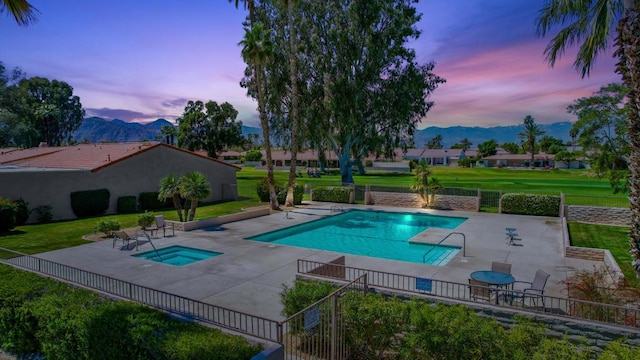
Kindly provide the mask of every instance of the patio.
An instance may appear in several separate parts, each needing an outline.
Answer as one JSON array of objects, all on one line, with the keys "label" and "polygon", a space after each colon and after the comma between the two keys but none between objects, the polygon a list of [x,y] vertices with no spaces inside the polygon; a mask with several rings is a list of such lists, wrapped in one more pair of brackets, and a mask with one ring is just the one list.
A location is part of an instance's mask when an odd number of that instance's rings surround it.
[{"label": "patio", "polygon": [[[114,248],[110,239],[76,247],[38,254],[38,257],[204,302],[276,320],[282,319],[280,300],[281,284],[291,284],[297,275],[296,259],[326,262],[341,254],[313,249],[298,248],[245,240],[246,237],[317,219],[331,214],[333,204],[309,203],[290,211],[227,224],[220,227],[184,232],[177,231],[175,237],[152,239],[157,248],[179,245],[220,252],[220,256],[181,267],[177,267],[132,257],[137,251]],[[363,206],[343,206],[345,208],[414,212],[419,211],[440,215],[468,217],[466,221],[453,230],[428,230],[415,238],[421,241],[436,243],[450,232],[460,232],[466,235],[466,257],[461,250],[446,266],[435,266],[351,255],[346,255],[347,266],[467,284],[471,271],[490,269],[493,260],[512,264],[512,273],[517,280],[531,281],[538,268],[551,274],[544,294],[555,296],[566,296],[566,287],[562,282],[576,270],[590,270],[603,263],[564,257],[564,232],[559,218],[448,211],[440,211]],[[505,233],[505,227],[516,227],[523,246],[509,246]],[[462,237],[452,236],[444,244],[462,246]],[[139,252],[153,250],[150,244],[142,243]]]}]

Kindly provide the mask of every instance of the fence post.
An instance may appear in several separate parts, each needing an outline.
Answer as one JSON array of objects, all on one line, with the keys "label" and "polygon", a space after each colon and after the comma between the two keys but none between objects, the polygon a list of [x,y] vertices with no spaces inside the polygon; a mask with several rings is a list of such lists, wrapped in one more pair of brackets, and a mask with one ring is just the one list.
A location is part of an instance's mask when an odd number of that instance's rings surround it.
[{"label": "fence post", "polygon": [[332,316],[331,323],[332,321],[331,328],[331,354],[330,359],[335,360],[337,353],[337,328],[338,330],[337,321],[337,309],[338,295],[336,292],[332,297]]},{"label": "fence post", "polygon": [[560,202],[559,217],[561,218],[565,217],[565,196],[563,192],[560,192]]},{"label": "fence post", "polygon": [[480,212],[481,208],[481,203],[482,193],[480,188],[478,188],[477,191],[477,200],[478,198],[477,205],[477,211]]},{"label": "fence post", "polygon": [[501,214],[502,212],[502,190],[499,191],[498,213]]}]

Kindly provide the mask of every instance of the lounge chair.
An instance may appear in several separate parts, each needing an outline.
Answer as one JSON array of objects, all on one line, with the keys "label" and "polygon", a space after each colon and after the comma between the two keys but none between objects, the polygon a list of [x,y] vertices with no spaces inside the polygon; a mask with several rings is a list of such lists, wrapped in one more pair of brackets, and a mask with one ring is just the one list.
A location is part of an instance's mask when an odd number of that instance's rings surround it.
[{"label": "lounge chair", "polygon": [[115,248],[115,245],[118,240],[122,240],[122,248],[128,248],[132,240],[136,243],[136,249],[138,245],[138,242],[137,240],[138,234],[130,235],[128,234],[124,231],[117,231],[113,232],[113,242],[112,247]]},{"label": "lounge chair", "polygon": [[169,229],[171,230],[172,234],[171,236],[175,236],[175,232],[174,225],[175,224],[166,222],[163,215],[156,215],[155,218],[156,222],[156,226],[158,230],[162,229],[163,233],[163,237],[166,237],[166,230]]},{"label": "lounge chair", "polygon": [[476,301],[479,299],[490,301],[491,300],[492,292],[490,288],[489,289],[489,284],[484,282],[469,278],[469,287],[470,293],[472,300]]},{"label": "lounge chair", "polygon": [[[521,299],[523,307],[526,298],[529,298],[532,303],[537,307],[537,300],[540,299],[544,308],[544,297],[543,297],[547,281],[550,276],[551,275],[542,270],[538,269],[536,273],[532,282],[522,281],[515,281],[514,286],[514,290],[520,291],[517,293],[512,293],[511,298],[511,302],[515,298]],[[517,284],[524,284],[524,288],[522,285],[517,287]]]},{"label": "lounge chair", "polygon": [[499,262],[492,262],[491,271],[501,272],[502,273],[511,274],[511,264]]}]

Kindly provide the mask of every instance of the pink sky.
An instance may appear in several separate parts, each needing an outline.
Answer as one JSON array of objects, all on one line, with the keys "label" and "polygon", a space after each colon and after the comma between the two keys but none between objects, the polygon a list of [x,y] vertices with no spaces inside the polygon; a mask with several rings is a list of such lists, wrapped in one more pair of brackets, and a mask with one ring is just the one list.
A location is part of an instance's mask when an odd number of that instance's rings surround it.
[{"label": "pink sky", "polygon": [[[172,120],[181,115],[187,100],[229,101],[239,111],[239,118],[245,125],[257,126],[256,104],[239,85],[245,66],[241,58],[238,43],[242,39],[244,11],[235,9],[227,0],[193,0],[186,3],[175,0],[139,1],[114,0],[109,2],[58,0],[31,0],[40,11],[38,23],[27,27],[19,27],[7,16],[0,16],[0,60],[9,68],[19,66],[30,76],[42,76],[67,82],[74,88],[89,116],[100,116],[107,119],[118,118],[128,121],[149,121],[161,117]],[[413,44],[421,62],[436,61],[435,73],[448,81],[432,94],[435,105],[419,127],[519,125],[529,113],[540,123],[574,120],[565,108],[577,98],[590,95],[604,85],[621,79],[614,71],[614,60],[609,53],[600,57],[589,78],[583,80],[571,66],[573,59],[570,53],[552,70],[545,64],[542,55],[547,39],[536,38],[534,21],[541,2],[526,0],[423,0],[416,6],[425,15],[417,27],[422,30],[422,37]]]}]

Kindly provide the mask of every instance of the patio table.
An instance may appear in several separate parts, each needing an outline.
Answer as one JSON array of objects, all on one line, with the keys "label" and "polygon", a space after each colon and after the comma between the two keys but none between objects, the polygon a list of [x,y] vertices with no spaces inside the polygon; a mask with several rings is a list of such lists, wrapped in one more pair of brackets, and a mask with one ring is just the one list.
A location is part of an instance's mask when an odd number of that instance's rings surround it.
[{"label": "patio table", "polygon": [[[515,279],[513,275],[505,273],[495,271],[487,270],[478,270],[480,271],[475,271],[470,274],[470,277],[475,280],[487,283],[491,286],[502,287],[506,287],[514,283]],[[496,304],[498,304],[499,297],[496,292]]]}]

